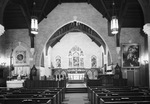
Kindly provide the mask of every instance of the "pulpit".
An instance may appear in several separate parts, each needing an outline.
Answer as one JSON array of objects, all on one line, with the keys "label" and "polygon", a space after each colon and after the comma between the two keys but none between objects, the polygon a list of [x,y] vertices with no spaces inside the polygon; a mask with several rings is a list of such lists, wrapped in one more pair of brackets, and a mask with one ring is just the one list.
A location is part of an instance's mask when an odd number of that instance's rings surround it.
[{"label": "pulpit", "polygon": [[114,74],[100,74],[102,75],[98,75],[98,79],[101,80],[103,86],[104,85],[113,85]]}]

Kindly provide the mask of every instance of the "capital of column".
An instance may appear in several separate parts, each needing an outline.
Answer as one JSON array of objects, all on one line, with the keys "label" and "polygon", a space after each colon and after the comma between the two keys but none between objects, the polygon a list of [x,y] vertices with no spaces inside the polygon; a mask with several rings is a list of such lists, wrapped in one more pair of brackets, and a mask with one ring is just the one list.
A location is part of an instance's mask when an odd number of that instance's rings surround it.
[{"label": "capital of column", "polygon": [[148,35],[150,38],[150,23],[146,23],[143,27],[143,29],[144,33]]}]

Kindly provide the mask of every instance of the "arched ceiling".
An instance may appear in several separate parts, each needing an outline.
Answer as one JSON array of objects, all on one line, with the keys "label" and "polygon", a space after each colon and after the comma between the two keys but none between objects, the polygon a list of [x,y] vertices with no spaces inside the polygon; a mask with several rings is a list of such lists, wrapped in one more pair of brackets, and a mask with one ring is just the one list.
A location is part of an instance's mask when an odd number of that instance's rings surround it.
[{"label": "arched ceiling", "polygon": [[115,7],[116,13],[119,19],[120,24],[121,27],[134,28],[138,27],[139,28],[143,27],[144,21],[143,13],[140,5],[138,1],[139,0],[10,0],[9,1],[4,11],[3,24],[5,27],[5,29],[17,29],[30,28],[30,21],[31,15],[33,11],[33,2],[37,3],[36,4],[34,8],[34,14],[37,15],[39,22],[40,22],[45,18],[46,18],[49,13],[58,5],[61,5],[61,3],[86,3],[90,4],[102,14],[105,19],[110,20],[112,15],[112,2],[114,1],[115,3]]},{"label": "arched ceiling", "polygon": [[106,51],[106,45],[102,38],[98,35],[100,34],[97,34],[94,30],[87,26],[79,22],[76,21],[72,22],[68,24],[67,24],[61,28],[56,31],[48,41],[46,44],[46,55],[48,51],[48,49],[51,45],[52,48],[56,43],[60,41],[60,39],[66,35],[67,33],[72,32],[81,32],[85,33],[88,37],[100,47],[103,46],[105,53]]}]

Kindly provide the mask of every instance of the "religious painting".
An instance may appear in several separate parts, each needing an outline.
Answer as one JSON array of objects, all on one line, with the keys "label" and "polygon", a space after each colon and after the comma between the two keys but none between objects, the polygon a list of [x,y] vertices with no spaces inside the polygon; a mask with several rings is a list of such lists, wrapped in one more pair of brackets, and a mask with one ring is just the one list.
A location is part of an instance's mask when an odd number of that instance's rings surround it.
[{"label": "religious painting", "polygon": [[97,63],[96,56],[92,56],[91,59],[91,66],[92,68],[96,68],[97,67]]},{"label": "religious painting", "polygon": [[26,60],[26,51],[16,51],[16,58],[15,56],[16,60],[16,64],[23,64],[27,63]]},{"label": "religious painting", "polygon": [[56,67],[59,68],[61,67],[61,58],[62,57],[58,56],[56,58]]},{"label": "religious painting", "polygon": [[140,51],[139,47],[140,49],[139,44],[135,44],[137,43],[133,44],[122,44],[122,67],[125,68],[138,68],[140,66],[139,59],[139,51]]}]

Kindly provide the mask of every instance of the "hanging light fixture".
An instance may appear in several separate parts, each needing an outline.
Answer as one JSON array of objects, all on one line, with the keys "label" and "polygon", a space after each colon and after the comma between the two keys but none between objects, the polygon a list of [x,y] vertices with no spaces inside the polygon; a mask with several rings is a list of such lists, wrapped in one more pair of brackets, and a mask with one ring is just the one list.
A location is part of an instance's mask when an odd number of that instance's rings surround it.
[{"label": "hanging light fixture", "polygon": [[31,19],[31,33],[36,35],[37,33],[38,35],[38,18],[35,14],[35,11],[34,11],[36,3],[34,1],[33,4],[33,9]]},{"label": "hanging light fixture", "polygon": [[4,26],[0,24],[0,36],[5,32],[4,27]]},{"label": "hanging light fixture", "polygon": [[38,20],[36,16],[32,16],[31,19],[31,33],[34,34],[38,34]]},{"label": "hanging light fixture", "polygon": [[111,20],[111,33],[115,35],[116,34],[118,33],[118,29],[119,27],[118,23],[118,19],[116,15],[115,14],[115,3],[113,2],[112,4],[113,8],[113,12]]}]

